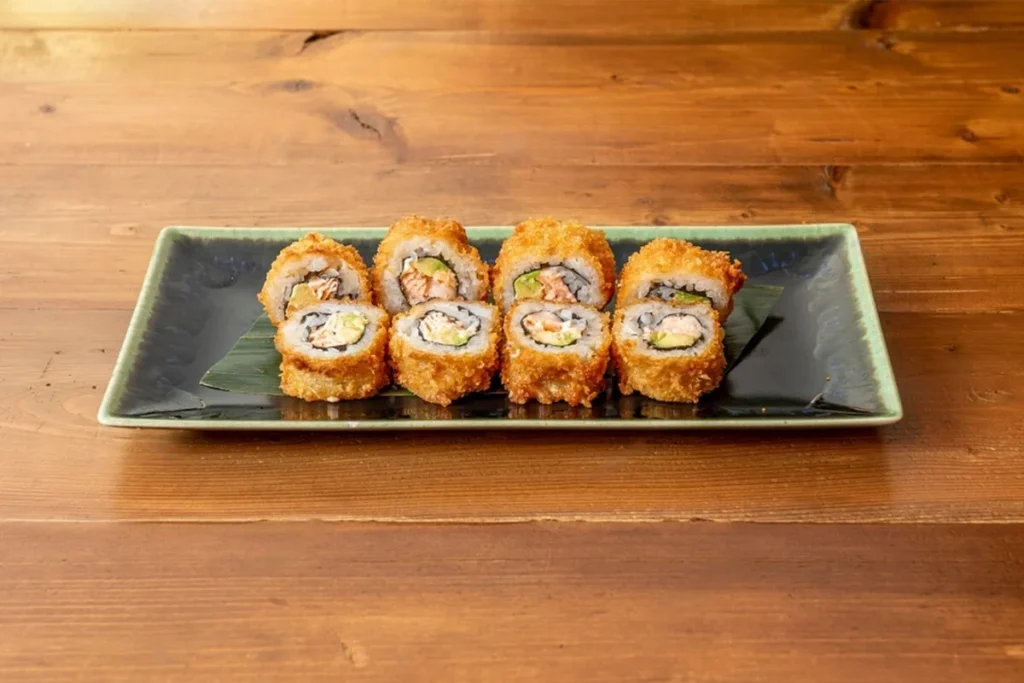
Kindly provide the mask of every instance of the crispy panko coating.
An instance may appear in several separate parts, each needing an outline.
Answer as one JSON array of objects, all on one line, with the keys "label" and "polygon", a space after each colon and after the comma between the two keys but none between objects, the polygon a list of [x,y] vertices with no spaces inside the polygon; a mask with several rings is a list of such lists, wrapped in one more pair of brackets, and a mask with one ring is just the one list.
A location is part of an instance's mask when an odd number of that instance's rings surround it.
[{"label": "crispy panko coating", "polygon": [[342,244],[317,232],[310,232],[301,239],[285,247],[276,257],[269,270],[263,287],[257,297],[263,305],[268,317],[275,326],[279,325],[286,319],[279,299],[288,295],[277,281],[288,270],[290,265],[309,255],[320,255],[332,266],[343,265],[355,273],[358,279],[360,295],[354,300],[372,303],[372,291],[367,267],[357,250],[350,245]]},{"label": "crispy panko coating", "polygon": [[505,345],[502,356],[501,378],[511,402],[522,404],[532,399],[544,404],[564,401],[573,406],[581,405],[590,407],[593,400],[604,391],[605,384],[604,376],[608,365],[611,340],[608,328],[608,314],[602,312],[594,320],[601,326],[598,342],[587,357],[571,353],[544,352],[518,340],[512,331],[514,309],[527,301],[513,305],[505,320]]},{"label": "crispy panko coating", "polygon": [[662,401],[695,403],[704,394],[718,387],[722,380],[726,364],[724,353],[724,333],[720,325],[715,325],[715,335],[700,356],[681,356],[644,354],[639,352],[638,347],[642,342],[633,338],[625,339],[622,332],[626,310],[618,309],[615,315],[612,330],[613,341],[612,354],[621,393],[628,396],[635,391],[647,397]]},{"label": "crispy panko coating", "polygon": [[[493,377],[498,368],[501,339],[501,318],[494,306],[487,306],[493,310],[492,326],[488,332],[482,329],[476,335],[487,335],[487,344],[477,352],[440,354],[416,347],[396,331],[391,336],[389,344],[389,359],[395,375],[395,381],[423,400],[443,406],[448,406],[454,401],[470,393],[484,391],[490,388]],[[400,321],[429,309],[429,304],[423,304],[397,316],[392,327],[396,330]]]},{"label": "crispy panko coating", "polygon": [[282,356],[281,369],[281,389],[287,395],[309,401],[325,400],[330,401],[359,399],[373,396],[390,383],[390,373],[386,360],[386,350],[389,327],[389,317],[383,312],[370,343],[357,354],[328,358],[321,358],[308,355],[287,346],[283,328],[279,329],[275,338],[275,345]]},{"label": "crispy panko coating", "polygon": [[621,270],[617,290],[617,306],[624,306],[640,299],[638,295],[644,285],[652,280],[666,279],[682,275],[694,275],[712,279],[720,283],[728,299],[726,306],[715,307],[724,322],[733,308],[732,296],[741,289],[746,279],[739,261],[733,260],[727,252],[705,250],[684,240],[671,238],[656,238],[631,255]]},{"label": "crispy panko coating", "polygon": [[[466,231],[460,223],[452,219],[441,219],[433,220],[413,215],[400,219],[391,226],[379,245],[373,261],[372,272],[372,279],[377,301],[384,302],[385,280],[389,276],[387,271],[395,250],[405,241],[414,238],[423,238],[445,242],[466,262],[472,264],[475,270],[475,279],[479,284],[479,288],[470,299],[483,301],[487,299],[490,283],[490,268],[482,260],[477,249],[469,244]],[[399,311],[388,311],[394,313]]]},{"label": "crispy panko coating", "polygon": [[603,232],[588,228],[576,221],[561,221],[549,218],[531,219],[517,225],[512,235],[503,242],[492,273],[493,281],[492,287],[495,303],[504,311],[512,305],[513,300],[506,300],[509,283],[523,273],[515,271],[518,263],[527,258],[542,263],[557,263],[574,258],[580,258],[589,263],[599,275],[599,282],[591,284],[599,289],[600,299],[595,305],[599,310],[608,304],[614,292],[615,278],[615,260],[610,246]]}]

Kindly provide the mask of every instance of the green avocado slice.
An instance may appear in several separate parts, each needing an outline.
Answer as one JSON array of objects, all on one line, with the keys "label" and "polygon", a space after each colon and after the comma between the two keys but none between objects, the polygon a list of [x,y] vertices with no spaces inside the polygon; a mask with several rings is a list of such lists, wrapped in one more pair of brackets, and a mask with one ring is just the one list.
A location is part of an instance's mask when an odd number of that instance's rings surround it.
[{"label": "green avocado slice", "polygon": [[362,338],[369,322],[366,316],[360,313],[353,313],[349,312],[331,316],[323,326],[311,332],[309,336],[310,344],[317,348],[323,348],[344,347],[357,342]]},{"label": "green avocado slice", "polygon": [[650,344],[654,347],[660,349],[672,349],[687,348],[692,346],[697,342],[699,338],[691,335],[675,333],[670,333],[655,331],[650,335]]},{"label": "green avocado slice", "polygon": [[705,296],[682,291],[677,291],[672,294],[672,303],[681,304],[691,304],[695,303],[708,302],[709,298]]},{"label": "green avocado slice", "polygon": [[433,257],[424,257],[412,262],[411,266],[424,275],[431,276],[437,272],[442,271],[450,271],[451,269],[443,260]]},{"label": "green avocado slice", "polygon": [[517,299],[532,299],[539,298],[542,292],[543,287],[542,283],[537,279],[541,269],[537,269],[523,274],[514,280],[514,291]]},{"label": "green avocado slice", "polygon": [[453,329],[444,331],[437,340],[442,344],[449,346],[458,347],[464,346],[468,343],[472,336],[468,331]]}]

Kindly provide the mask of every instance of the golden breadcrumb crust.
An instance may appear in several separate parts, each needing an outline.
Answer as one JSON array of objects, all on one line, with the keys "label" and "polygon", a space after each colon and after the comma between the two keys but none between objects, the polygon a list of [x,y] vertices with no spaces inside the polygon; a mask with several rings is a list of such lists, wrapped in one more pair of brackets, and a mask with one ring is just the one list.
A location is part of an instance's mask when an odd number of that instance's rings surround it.
[{"label": "golden breadcrumb crust", "polygon": [[275,326],[280,325],[284,320],[284,316],[276,309],[275,302],[270,300],[271,284],[291,260],[301,258],[311,254],[319,254],[326,258],[329,264],[343,264],[352,270],[358,277],[361,296],[356,300],[368,303],[373,303],[368,269],[358,251],[350,245],[342,244],[317,232],[311,232],[299,240],[285,247],[277,256],[268,271],[264,286],[258,295],[258,299],[263,305],[268,317]]},{"label": "golden breadcrumb crust", "polygon": [[375,365],[368,363],[360,373],[340,375],[328,374],[313,371],[300,364],[282,360],[281,367],[281,389],[287,395],[307,401],[328,401],[351,400],[369,398],[379,393],[380,389],[389,384],[388,372],[386,364]]},{"label": "golden breadcrumb crust", "polygon": [[517,225],[512,235],[503,242],[492,273],[493,282],[492,286],[495,302],[502,310],[507,310],[513,302],[504,300],[508,283],[523,273],[514,271],[516,264],[527,258],[542,263],[556,263],[572,258],[579,258],[589,262],[600,275],[600,282],[594,284],[599,287],[601,298],[596,307],[600,309],[607,305],[614,291],[615,279],[615,261],[611,248],[603,232],[588,228],[576,221],[561,221],[549,218],[531,219]]},{"label": "golden breadcrumb crust", "polygon": [[501,379],[508,393],[509,401],[521,404],[533,399],[543,404],[548,404],[564,401],[573,406],[580,405],[590,407],[592,402],[605,388],[604,376],[609,362],[609,350],[611,342],[608,327],[608,314],[602,313],[594,319],[601,324],[600,336],[590,356],[586,357],[573,353],[546,353],[529,345],[516,343],[511,327],[516,307],[528,302],[516,302],[505,318],[505,345],[502,356]]},{"label": "golden breadcrumb crust", "polygon": [[285,394],[309,401],[322,400],[332,401],[366,398],[374,395],[390,383],[390,373],[386,360],[386,350],[389,326],[389,317],[383,312],[370,344],[357,355],[328,358],[311,357],[286,346],[283,329],[279,329],[275,338],[275,346],[282,355],[281,372],[281,389]]},{"label": "golden breadcrumb crust", "polygon": [[[500,316],[494,306],[489,306],[492,310],[494,323],[488,334],[487,345],[478,353],[455,353],[443,355],[415,347],[404,337],[396,332],[391,335],[389,346],[390,365],[394,370],[396,382],[425,401],[445,406],[468,394],[488,389],[498,368],[501,337]],[[408,312],[396,316],[392,330],[397,329],[399,322],[408,317],[418,317],[431,306],[428,302],[414,307]]]},{"label": "golden breadcrumb crust", "polygon": [[637,348],[642,342],[633,338],[623,339],[624,309],[616,310],[612,330],[613,340],[612,353],[621,393],[628,396],[635,391],[647,397],[662,401],[675,402],[697,402],[702,395],[718,387],[722,380],[726,364],[724,353],[724,333],[713,311],[708,309],[715,317],[715,335],[700,356],[673,356],[666,354],[660,357],[640,353]]},{"label": "golden breadcrumb crust", "polygon": [[486,301],[489,292],[490,280],[490,269],[482,260],[477,249],[469,244],[467,235],[463,226],[455,220],[449,219],[432,220],[416,216],[410,216],[401,219],[392,225],[379,245],[373,261],[372,274],[374,289],[378,301],[384,302],[384,283],[388,265],[394,252],[406,239],[420,237],[447,242],[457,254],[475,267],[476,280],[480,283],[481,289],[476,300]]},{"label": "golden breadcrumb crust", "polygon": [[617,306],[623,306],[639,300],[638,293],[646,282],[663,278],[669,278],[683,274],[694,274],[720,281],[729,295],[728,304],[719,313],[723,320],[731,313],[733,307],[732,296],[741,289],[746,279],[738,260],[732,260],[727,252],[704,250],[684,240],[669,238],[656,238],[631,255],[621,270],[617,290]]}]

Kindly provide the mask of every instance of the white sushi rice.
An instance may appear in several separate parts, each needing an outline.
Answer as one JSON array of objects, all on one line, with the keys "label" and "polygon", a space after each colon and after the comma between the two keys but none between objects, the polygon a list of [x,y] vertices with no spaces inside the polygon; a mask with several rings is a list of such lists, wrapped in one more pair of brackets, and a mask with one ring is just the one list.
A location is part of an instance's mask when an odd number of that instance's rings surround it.
[{"label": "white sushi rice", "polygon": [[[557,354],[573,354],[585,357],[593,354],[594,348],[608,332],[603,325],[603,314],[588,305],[537,301],[526,301],[518,304],[511,312],[509,347],[513,356],[517,346],[527,346],[542,352]],[[567,311],[587,324],[578,342],[562,347],[543,344],[536,341],[524,331],[522,322],[524,317],[538,311],[549,311],[557,314]]]},{"label": "white sushi rice", "polygon": [[659,276],[643,280],[635,292],[626,292],[622,295],[624,299],[647,299],[656,282],[678,290],[693,293],[702,293],[709,297],[714,308],[718,311],[724,311],[729,305],[731,293],[727,291],[721,281],[706,276],[691,274],[674,276]]},{"label": "white sushi rice", "polygon": [[[674,305],[658,301],[649,300],[632,304],[624,309],[622,325],[618,332],[619,336],[615,341],[620,343],[629,340],[636,341],[635,353],[659,358],[701,355],[714,337],[716,324],[706,305],[699,304],[687,305]],[[679,349],[659,349],[650,346],[643,338],[644,327],[641,323],[641,318],[650,314],[651,325],[656,325],[666,317],[679,314],[690,315],[698,321],[703,331],[701,338],[691,347]]]},{"label": "white sushi rice", "polygon": [[502,284],[504,291],[503,300],[511,305],[516,299],[514,285],[516,279],[526,273],[546,267],[555,266],[561,266],[573,270],[589,283],[585,285],[579,290],[577,297],[579,303],[595,306],[599,306],[603,303],[600,282],[601,274],[587,261],[578,257],[557,261],[541,261],[534,259],[523,259],[514,263],[510,271],[513,275]]},{"label": "white sushi rice", "polygon": [[[478,354],[489,347],[491,333],[501,320],[495,315],[495,309],[485,303],[461,301],[456,302],[433,301],[420,304],[412,308],[409,313],[396,322],[392,333],[399,335],[414,348],[443,355]],[[429,341],[422,336],[420,326],[423,319],[432,311],[439,311],[461,322],[471,324],[474,318],[479,321],[479,325],[473,337],[464,346],[452,346]]]},{"label": "white sushi rice", "polygon": [[[313,359],[330,359],[361,354],[370,344],[377,333],[383,311],[369,304],[338,301],[340,302],[328,302],[305,308],[298,314],[291,317],[283,323],[281,329],[287,346],[291,351]],[[334,348],[322,349],[314,346],[308,341],[311,326],[323,324],[331,314],[354,313],[360,313],[366,317],[368,322],[362,336],[354,343],[347,345],[344,349]]]},{"label": "white sushi rice", "polygon": [[393,252],[385,267],[380,303],[386,310],[393,314],[411,309],[401,289],[400,278],[405,260],[411,257],[421,258],[430,257],[439,258],[449,265],[455,274],[458,284],[457,292],[460,299],[475,300],[481,298],[486,284],[478,278],[476,264],[471,260],[460,255],[455,247],[447,241],[433,239],[425,237],[410,237],[402,242]]},{"label": "white sushi rice", "polygon": [[283,318],[294,287],[305,279],[307,275],[332,269],[337,272],[339,287],[336,295],[336,299],[351,298],[363,298],[365,294],[360,292],[360,280],[356,272],[340,261],[329,259],[319,254],[308,254],[288,262],[277,274],[273,281],[269,283],[268,294],[276,309]]}]

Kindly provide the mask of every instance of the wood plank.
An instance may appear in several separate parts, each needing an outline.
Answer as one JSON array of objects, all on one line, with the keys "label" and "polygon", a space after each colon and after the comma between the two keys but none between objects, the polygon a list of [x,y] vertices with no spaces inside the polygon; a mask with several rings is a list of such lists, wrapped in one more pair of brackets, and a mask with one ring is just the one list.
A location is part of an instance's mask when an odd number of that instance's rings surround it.
[{"label": "wood plank", "polygon": [[[91,52],[70,38],[65,57],[60,35],[10,37],[0,94],[8,105],[0,111],[0,152],[9,163],[310,165],[429,162],[476,159],[498,164],[591,165],[595,164],[688,165],[901,163],[906,161],[1017,162],[1024,158],[1024,96],[1020,96],[1020,41],[1006,43],[980,64],[1004,63],[983,80],[966,80],[955,65],[972,61],[961,55],[895,46],[848,46],[853,66],[845,70],[834,58],[815,71],[817,47],[794,49],[768,44],[760,68],[770,71],[776,61],[796,79],[767,82],[754,76],[750,52],[692,47],[704,58],[685,61],[687,49],[668,55],[670,68],[642,69],[633,61],[598,51],[595,64],[579,57],[574,45],[557,48],[558,61],[524,56],[533,52],[469,41],[454,48],[454,55],[433,61],[439,45],[428,40],[401,44],[401,58],[383,60],[382,70],[364,77],[356,67],[389,47],[361,39],[320,41],[304,51],[298,34],[284,53],[280,39],[254,36],[251,47],[229,42],[221,63],[217,36],[177,35],[132,43],[97,32]],[[495,71],[514,74],[492,84],[481,66],[501,64]],[[133,54],[143,54],[139,68],[108,66],[134,63]],[[609,69],[619,58],[627,69],[621,74]],[[917,76],[944,73],[938,80]],[[661,63],[656,52],[646,63]]]},{"label": "wood plank", "polygon": [[128,310],[51,310],[1,307],[5,353],[0,358],[0,459],[3,463],[0,519],[53,520],[128,519],[260,520],[269,519],[512,521],[526,519],[647,521],[701,519],[728,521],[1024,521],[1024,425],[1017,419],[1024,407],[1024,314],[886,314],[882,320],[906,412],[905,421],[887,429],[771,433],[690,434],[669,440],[657,433],[553,433],[363,434],[344,438],[322,434],[210,434],[99,428],[94,417],[128,318]]},{"label": "wood plank", "polygon": [[303,524],[213,525],[1,524],[0,534],[0,661],[5,681],[337,681],[722,681],[844,683],[909,681],[1011,683],[1024,677],[1020,627],[1024,614],[1020,574],[1024,553],[1024,531],[1019,526],[629,525],[387,526]]},{"label": "wood plank", "polygon": [[[538,212],[575,217],[592,224],[741,224],[843,221],[857,222],[881,311],[968,311],[1021,310],[1024,300],[1024,268],[1019,257],[1024,237],[1022,176],[1017,166],[723,167],[515,167],[454,163],[446,166],[341,164],[307,175],[286,167],[122,166],[0,166],[0,241],[6,245],[0,260],[0,303],[49,308],[89,307],[127,309],[133,304],[157,231],[167,223],[244,225],[387,225],[403,212],[454,215],[468,224],[512,224]],[[62,248],[69,256],[56,272],[44,265],[28,269],[41,243]],[[70,277],[79,284],[40,299],[54,277]],[[102,278],[95,277],[94,264],[107,263],[110,271]],[[1000,287],[979,286],[978,282],[997,281]]]},{"label": "wood plank", "polygon": [[24,83],[60,83],[78,79],[149,85],[166,82],[221,85],[228,79],[241,86],[307,90],[333,85],[364,89],[386,85],[402,91],[599,86],[658,88],[762,84],[770,72],[772,84],[800,82],[823,83],[838,80],[853,86],[892,81],[959,83],[966,80],[1018,88],[1024,80],[1024,30],[990,32],[839,31],[689,34],[593,34],[577,31],[534,33],[444,31],[416,32],[375,31],[337,34],[309,44],[307,31],[142,31],[0,31],[0,53],[9,57],[0,62],[0,80]]},{"label": "wood plank", "polygon": [[678,31],[707,30],[808,30],[870,27],[877,28],[974,29],[1024,26],[1024,8],[1015,0],[914,0],[786,0],[688,0],[684,3],[661,0],[632,0],[628,3],[611,0],[533,0],[511,3],[501,0],[448,0],[426,3],[415,0],[349,0],[343,3],[326,0],[186,0],[170,3],[151,0],[127,4],[110,0],[8,0],[0,12],[0,26],[19,28],[108,28],[377,29],[415,29],[556,30],[572,27],[577,29],[646,31],[652,29]]},{"label": "wood plank", "polygon": [[561,165],[500,165],[464,160],[442,164],[337,164],[306,172],[289,167],[189,166],[135,164],[103,165],[0,165],[0,241],[106,242],[115,237],[133,237],[151,242],[157,230],[169,223],[230,226],[335,225],[388,225],[404,212],[454,216],[467,225],[511,224],[538,213],[572,216],[593,225],[720,224],[850,221],[862,222],[868,233],[889,234],[906,233],[920,239],[928,221],[936,221],[935,233],[947,222],[960,221],[967,231],[1013,234],[1015,222],[1024,216],[1024,178],[1018,165],[746,166],[729,167],[608,165],[577,167]]},{"label": "wood plank", "polygon": [[[182,84],[159,87],[106,84],[70,83],[62,85],[0,85],[0,95],[10,105],[0,112],[0,153],[12,164],[210,164],[319,166],[347,162],[374,163],[443,162],[476,158],[502,164],[631,165],[856,164],[935,161],[1019,163],[1024,157],[1024,108],[993,86],[939,87],[879,84],[867,92],[793,85],[682,91],[584,88],[555,92],[452,93],[441,97],[426,94],[381,92],[356,94],[335,87],[294,92],[255,92]],[[433,112],[441,106],[444,118]]]}]

